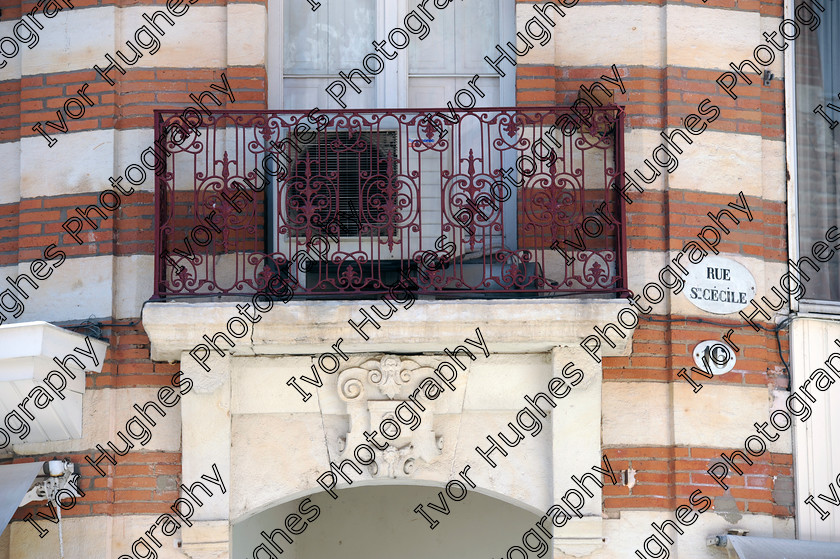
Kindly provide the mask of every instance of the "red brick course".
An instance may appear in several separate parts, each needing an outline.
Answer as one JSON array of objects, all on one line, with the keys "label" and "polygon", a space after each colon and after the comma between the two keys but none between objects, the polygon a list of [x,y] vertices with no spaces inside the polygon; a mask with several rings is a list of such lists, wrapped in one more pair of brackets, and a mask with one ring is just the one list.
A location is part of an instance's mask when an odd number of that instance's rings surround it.
[{"label": "red brick course", "polygon": [[[683,368],[689,369],[695,365],[692,355],[693,348],[702,341],[717,339],[723,343],[722,337],[731,327],[735,331],[729,339],[739,347],[736,366],[728,373],[708,379],[694,373],[691,377],[703,385],[718,384],[752,386],[770,386],[781,389],[788,389],[788,376],[782,373],[775,334],[765,331],[756,332],[739,317],[707,317],[700,319],[727,325],[721,326],[696,322],[698,318],[671,314],[667,316],[642,316],[633,336],[633,347],[630,357],[605,357],[603,361],[603,377],[605,381],[626,381],[631,380],[686,383],[676,374]],[[788,332],[783,329],[779,334],[783,356],[788,356]],[[773,324],[764,324],[768,328],[772,328]]]},{"label": "red brick course", "polygon": [[84,93],[95,104],[91,106],[85,103],[85,114],[77,120],[64,116],[70,132],[110,128],[123,129],[153,127],[153,109],[184,108],[194,104],[189,95],[206,91],[211,83],[220,83],[223,71],[228,79],[236,101],[232,105],[225,96],[221,95],[222,107],[211,103],[213,109],[233,108],[241,110],[260,110],[266,108],[266,93],[265,70],[261,67],[232,67],[225,69],[164,68],[155,69],[128,68],[125,75],[120,74],[114,86],[102,81],[93,69],[29,76],[16,80],[0,81],[0,142],[17,140],[21,137],[39,136],[31,127],[41,122],[46,133],[58,139],[64,134],[46,125],[47,120],[59,124],[56,110],[63,110],[64,104],[71,97],[80,98],[79,91],[85,84],[89,84]]},{"label": "red brick course", "polygon": [[[108,474],[104,478],[84,460],[88,453],[62,454],[62,458],[67,458],[75,464],[81,464],[79,487],[86,495],[77,499],[74,507],[62,511],[62,517],[76,517],[96,515],[165,514],[174,500],[179,497],[178,485],[181,481],[181,454],[177,452],[131,452],[118,458],[116,467],[105,460],[100,465]],[[12,520],[23,520],[27,514],[32,514],[41,526],[51,531],[52,525],[49,521],[37,516],[38,512],[49,514],[45,501],[38,501],[17,509]],[[54,459],[53,455],[16,458],[2,463],[19,463]],[[97,453],[96,449],[91,449],[90,454]],[[62,502],[67,503],[66,497]]]},{"label": "red brick course", "polygon": [[[632,5],[636,4],[647,6],[681,5],[749,12],[759,12],[763,15],[782,17],[782,4],[781,0],[762,1],[758,0],[705,0],[667,0],[598,0],[595,5]],[[530,4],[535,3],[544,4],[547,0],[516,0],[517,4]],[[566,8],[567,13],[573,12],[575,8]]]},{"label": "red brick course", "polygon": [[[633,203],[627,206],[628,225],[627,234],[629,250],[680,250],[688,241],[697,240],[696,236],[703,227],[712,223],[707,214],[711,212],[716,215],[730,203],[737,200],[737,192],[722,194],[672,189],[667,192],[648,190],[641,194],[631,191]],[[743,213],[730,210],[741,222],[736,226],[726,217],[723,222],[730,230],[718,247],[720,252],[741,254],[762,258],[768,261],[783,262],[787,260],[787,229],[786,204],[746,195],[747,202],[754,218],[750,222]],[[634,164],[627,161],[628,168]]]},{"label": "red brick course", "polygon": [[69,257],[111,255],[154,254],[154,198],[152,193],[136,191],[129,197],[122,197],[122,205],[115,211],[102,210],[108,219],[103,219],[94,209],[88,214],[99,228],[93,231],[87,224],[80,236],[86,242],[80,245],[61,226],[68,217],[80,217],[75,209],[80,207],[83,211],[90,205],[97,205],[99,193],[92,193],[25,199],[18,204],[0,205],[0,266],[42,258],[44,248],[53,243]]},{"label": "red brick course", "polygon": [[753,459],[754,465],[744,469],[744,477],[734,473],[725,480],[731,489],[725,491],[705,472],[715,461],[719,460],[721,452],[731,452],[730,448],[674,447],[608,447],[604,449],[614,471],[635,470],[635,485],[631,487],[606,484],[603,490],[605,510],[610,511],[659,509],[672,511],[681,504],[687,504],[688,497],[694,490],[699,489],[714,501],[718,497],[728,494],[733,498],[740,513],[769,514],[780,517],[792,517],[795,509],[787,503],[779,504],[774,496],[774,490],[781,481],[789,482],[793,477],[791,454],[769,453]]},{"label": "red brick course", "polygon": [[[170,378],[181,369],[178,363],[171,364],[150,361],[150,342],[139,318],[118,320],[100,319],[108,324],[102,328],[102,336],[109,344],[101,373],[87,372],[86,377],[86,388],[91,389],[133,387],[153,387],[170,386]],[[90,332],[74,328],[86,334]]]},{"label": "red brick course", "polygon": [[639,66],[622,66],[618,68],[625,90],[623,94],[617,87],[599,79],[601,75],[613,76],[610,67],[571,68],[542,65],[526,65],[522,63],[517,66],[517,105],[571,104],[578,98],[581,84],[588,87],[597,80],[613,92],[612,102],[626,107],[627,115],[626,124],[634,128],[677,128],[683,125],[682,119],[689,114],[697,114],[697,105],[706,98],[721,109],[721,116],[707,126],[709,130],[755,134],[770,139],[784,140],[784,98],[783,81],[777,77],[773,79],[770,86],[763,86],[761,80],[756,77],[751,85],[739,84],[735,91],[739,98],[735,101],[714,82],[722,71],[668,66],[662,69]]},{"label": "red brick course", "polygon": [[[96,104],[86,108],[85,116],[78,120],[66,119],[72,131],[108,128],[126,129],[152,126],[152,111],[156,108],[181,108],[192,104],[188,94],[204,90],[210,82],[218,82],[222,70],[226,73],[237,100],[232,107],[239,109],[263,109],[267,108],[265,70],[261,67],[236,67],[223,70],[179,68],[155,69],[129,68],[113,87],[102,81],[97,81],[93,69],[35,76],[0,82],[0,141],[16,140],[21,136],[38,135],[30,128],[38,122],[56,121],[55,111],[86,82],[91,84],[86,92]],[[737,91],[739,98],[734,101],[714,83],[721,71],[676,67],[662,69],[634,66],[619,68],[627,92],[614,91],[613,101],[627,107],[627,124],[632,127],[667,128],[681,127],[684,116],[697,112],[697,104],[706,97],[721,109],[721,116],[708,126],[710,130],[756,134],[769,139],[784,139],[784,97],[782,81],[774,78],[770,86],[763,86],[758,79],[751,85],[739,85]],[[576,99],[581,85],[587,85],[612,72],[606,67],[577,68],[527,65],[523,62],[517,66],[517,103],[521,105],[570,104]],[[54,136],[59,133],[47,127],[47,132]]]},{"label": "red brick course", "polygon": [[[708,0],[704,3],[700,0],[685,0],[681,1],[671,1],[667,4],[677,4],[752,12],[760,11],[762,15],[781,17],[782,13],[782,3],[777,0],[771,1],[747,0]],[[130,7],[135,6],[162,6],[166,4],[165,0],[73,0],[74,10],[102,6]],[[8,21],[20,19],[22,13],[30,11],[36,3],[31,1],[23,2],[16,0],[0,0],[0,21]],[[601,0],[598,4],[631,4],[665,6],[665,0]],[[222,6],[232,3],[266,4],[264,0],[203,0],[201,5]],[[517,3],[525,4],[532,3],[534,0],[517,0]],[[538,0],[543,4],[545,0]]]}]

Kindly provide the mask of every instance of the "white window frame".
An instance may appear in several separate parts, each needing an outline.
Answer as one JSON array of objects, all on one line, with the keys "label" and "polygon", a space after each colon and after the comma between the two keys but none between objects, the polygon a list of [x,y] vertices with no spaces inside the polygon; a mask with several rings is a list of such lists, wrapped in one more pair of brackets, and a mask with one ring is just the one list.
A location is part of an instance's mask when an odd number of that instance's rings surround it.
[{"label": "white window frame", "polygon": [[[800,258],[799,234],[798,163],[796,138],[797,133],[795,52],[797,48],[797,41],[791,41],[791,47],[784,52],[784,79],[785,101],[786,129],[785,136],[787,168],[787,184],[788,252],[791,260],[795,262]],[[813,300],[806,297],[798,301],[792,296],[789,303],[791,312],[823,314],[835,316],[840,315],[840,301]],[[784,18],[794,19],[794,3],[790,0],[784,0]],[[840,258],[839,254],[834,258]]]},{"label": "white window frame", "polygon": [[[300,0],[268,0],[267,12],[268,18],[267,48],[266,55],[267,93],[268,106],[272,109],[284,108],[283,89],[283,2]],[[373,78],[376,100],[374,108],[403,108],[407,107],[408,91],[408,51],[403,50],[394,62],[389,62],[381,73]],[[402,27],[402,22],[406,14],[416,7],[417,0],[376,0],[376,37],[385,37],[389,31],[395,27]],[[514,0],[490,0],[498,2],[500,18],[498,43],[503,44],[515,37],[516,25],[515,13],[516,7]],[[515,102],[515,67],[511,67],[504,77],[500,77],[500,106],[513,106]],[[494,72],[479,73],[479,76],[498,77]],[[458,2],[453,2],[446,10],[458,9]],[[449,99],[442,99],[437,107],[445,107]],[[335,76],[312,75],[313,78],[326,77],[333,79],[339,78]],[[486,54],[494,59],[499,54],[494,51]],[[451,75],[439,74],[440,77],[454,77]],[[361,67],[360,59],[356,67]]]}]

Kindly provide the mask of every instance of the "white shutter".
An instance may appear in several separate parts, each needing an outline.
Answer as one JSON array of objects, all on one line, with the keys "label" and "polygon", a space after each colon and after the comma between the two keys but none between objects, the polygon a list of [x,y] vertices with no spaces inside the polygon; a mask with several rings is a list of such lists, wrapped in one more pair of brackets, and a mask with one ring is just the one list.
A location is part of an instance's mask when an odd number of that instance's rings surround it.
[{"label": "white shutter", "polygon": [[[833,386],[823,392],[815,389],[813,381],[809,383],[809,390],[818,401],[812,405],[813,415],[804,423],[798,419],[794,419],[794,455],[797,538],[817,541],[840,542],[840,515],[835,507],[818,498],[819,493],[832,498],[829,483],[837,489],[837,478],[840,473],[840,388]],[[833,341],[840,338],[840,321],[800,318],[793,321],[791,329],[791,389],[798,389],[816,369],[826,370],[825,360],[833,353],[840,353],[840,348]],[[809,495],[813,495],[818,505],[832,515],[821,521],[819,512],[804,502]],[[835,376],[831,371],[827,371],[830,376]]]}]

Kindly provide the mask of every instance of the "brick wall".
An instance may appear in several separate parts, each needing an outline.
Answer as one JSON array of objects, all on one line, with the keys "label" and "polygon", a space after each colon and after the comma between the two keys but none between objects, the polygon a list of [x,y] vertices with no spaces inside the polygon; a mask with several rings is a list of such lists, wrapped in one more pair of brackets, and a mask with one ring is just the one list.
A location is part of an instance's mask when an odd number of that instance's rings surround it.
[{"label": "brick wall", "polygon": [[[783,82],[777,75],[768,86],[764,86],[757,75],[751,85],[739,84],[737,91],[738,99],[734,100],[714,83],[721,71],[668,66],[664,69],[617,65],[626,93],[621,93],[620,89],[600,80],[614,95],[609,101],[626,107],[627,116],[626,125],[630,127],[663,128],[674,128],[683,126],[682,118],[696,112],[698,104],[705,99],[722,110],[720,117],[708,124],[708,130],[760,135],[765,138],[784,139],[784,97]],[[588,87],[603,75],[612,76],[610,68],[574,68],[523,64],[517,67],[517,104],[526,105],[572,104],[578,96],[580,85]]]},{"label": "brick wall", "polygon": [[[773,141],[784,141],[784,83],[777,74],[768,86],[750,72],[751,85],[738,84],[735,101],[715,83],[721,70],[668,65],[663,68],[616,63],[626,93],[600,77],[613,75],[609,65],[587,67],[529,63],[527,58],[517,66],[517,104],[525,105],[572,104],[579,96],[581,87],[599,81],[614,93],[612,98],[600,100],[626,107],[626,137],[641,130],[682,128],[684,117],[695,112],[705,98],[720,109],[720,115],[704,132],[733,133]],[[705,471],[721,453],[732,449],[697,446],[637,446],[627,445],[603,447],[615,470],[636,470],[634,487],[608,485],[604,489],[604,510],[613,519],[625,510],[659,510],[672,512],[696,487],[715,500],[714,512],[735,512],[790,518],[794,513],[792,455],[785,453],[766,453],[742,476],[729,477],[730,491],[724,492]],[[766,387],[768,391],[788,389],[789,377],[780,362],[775,334],[771,331],[756,332],[739,318],[710,316],[698,310],[696,314],[666,313],[641,317],[634,334],[632,352],[628,357],[608,357],[603,360],[603,378],[606,383],[687,383],[675,373],[695,365],[691,350],[703,340],[718,339],[731,328],[735,331],[731,339],[741,348],[733,371],[710,379],[696,378],[705,386],[756,388]],[[647,273],[633,251],[676,251],[695,238],[702,227],[709,224],[708,211],[716,214],[744,189],[734,185],[721,194],[684,188],[684,174],[677,178],[660,169],[668,178],[640,194],[633,193],[633,203],[626,206],[630,278]],[[718,246],[720,252],[754,258],[766,265],[783,264],[787,259],[787,203],[763,197],[759,188],[746,196],[754,220],[735,226],[726,221],[731,231]],[[782,17],[782,2],[708,0],[704,1],[667,2],[667,6],[686,5],[757,13],[771,17]],[[691,138],[696,142],[678,157],[680,163],[702,155],[698,137]],[[779,333],[782,354],[788,355],[788,336],[784,328]],[[626,171],[642,167],[642,159],[626,158]],[[737,64],[751,53],[733,53],[730,59]],[[571,12],[563,23],[575,25]],[[768,273],[768,287],[778,281]],[[637,402],[641,414],[647,403]],[[662,406],[662,402],[649,402],[650,407]],[[760,174],[747,180],[762,181]],[[772,329],[776,324],[767,322],[765,328]],[[731,60],[718,60],[724,67]],[[605,399],[604,406],[617,404]],[[648,148],[642,157],[650,157]]]},{"label": "brick wall", "polygon": [[[692,348],[704,340],[719,339],[731,328],[736,331],[729,339],[739,347],[736,367],[728,373],[716,376],[712,379],[696,378],[704,385],[717,383],[750,386],[769,386],[781,389],[788,389],[788,375],[780,373],[780,368],[776,338],[772,332],[763,331],[757,332],[743,322],[724,317],[712,319],[701,318],[717,324],[697,323],[698,317],[688,317],[672,314],[666,317],[653,315],[640,318],[640,323],[633,335],[633,351],[629,357],[605,357],[603,361],[603,381],[631,380],[686,383],[675,374],[681,369],[696,366],[691,355]],[[787,331],[781,330],[779,334],[783,355],[788,355],[789,349]],[[772,328],[772,324],[764,324],[768,328]]]},{"label": "brick wall", "polygon": [[112,86],[102,80],[95,71],[89,70],[27,76],[19,80],[7,80],[0,83],[0,140],[14,140],[20,137],[39,136],[32,128],[40,121],[48,134],[60,140],[63,134],[46,125],[47,120],[60,125],[56,110],[62,110],[66,101],[72,97],[81,98],[78,92],[87,83],[84,93],[94,105],[86,104],[84,115],[75,120],[64,114],[66,124],[72,132],[112,128],[119,129],[148,128],[153,126],[153,109],[184,108],[192,104],[189,94],[207,90],[211,83],[221,83],[221,73],[225,73],[234,92],[235,103],[229,103],[226,97],[221,96],[222,105],[213,107],[257,110],[266,108],[265,72],[263,67],[234,67],[223,69],[180,68],[150,69],[139,67],[127,67],[125,76],[114,71],[108,75],[117,82]]},{"label": "brick wall", "polygon": [[705,471],[717,460],[722,452],[731,452],[731,449],[676,447],[629,447],[604,449],[614,470],[635,470],[635,483],[632,487],[606,484],[603,490],[606,514],[623,510],[667,509],[673,511],[679,504],[684,504],[695,489],[700,489],[704,495],[712,498],[714,503],[710,512],[722,513],[731,511],[730,496],[740,513],[765,514],[781,517],[793,517],[792,460],[791,454],[769,453],[753,459],[754,465],[745,471],[745,476],[731,475],[725,482],[731,487],[725,491]]}]

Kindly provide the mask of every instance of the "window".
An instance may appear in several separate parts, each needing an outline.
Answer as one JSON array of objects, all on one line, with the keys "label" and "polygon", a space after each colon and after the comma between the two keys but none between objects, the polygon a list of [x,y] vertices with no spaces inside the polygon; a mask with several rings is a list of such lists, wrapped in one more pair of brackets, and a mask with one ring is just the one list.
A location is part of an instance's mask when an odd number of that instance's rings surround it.
[{"label": "window", "polygon": [[389,219],[389,189],[399,171],[396,159],[396,132],[387,131],[351,133],[342,131],[317,134],[310,143],[304,144],[292,167],[292,174],[288,181],[288,205],[290,217],[290,228],[308,237],[316,233],[326,236],[348,237],[358,235],[363,237],[378,236],[379,230]]},{"label": "window", "polygon": [[[412,12],[418,15],[409,21],[416,32],[420,20],[428,27],[428,34],[410,32],[408,46],[401,51],[392,47],[402,38],[398,35],[386,45],[385,68],[368,83],[357,76],[353,81],[363,92],[357,93],[349,88],[343,99],[349,110],[356,108],[444,108],[462,88],[473,91],[476,105],[490,107],[514,103],[514,70],[502,79],[483,58],[487,56],[497,57],[496,45],[514,34],[514,0],[456,0],[443,9],[430,2],[418,9],[419,0],[346,0],[325,2],[314,12],[308,2],[277,0],[269,3],[270,33],[279,40],[270,42],[268,64],[269,106],[285,109],[341,109],[325,90],[329,84],[355,68],[362,68],[366,55],[377,52],[373,43],[387,37],[393,28],[407,29],[406,19]],[[330,153],[330,145],[346,145],[345,132],[325,130],[297,155],[291,169],[291,183],[285,202],[292,231],[299,236],[315,233],[304,229],[338,227],[340,236],[372,237],[383,230],[375,224],[388,222],[381,209],[387,203],[362,192],[364,173],[383,172],[386,152],[400,154],[399,144],[379,152],[379,162],[351,150],[340,156]],[[396,135],[382,130],[377,138],[366,138],[372,146],[400,142]],[[480,145],[478,133],[465,125],[458,142]],[[307,182],[306,157],[310,157],[310,175],[320,173],[323,178],[303,189]],[[430,181],[424,195],[430,200],[441,194],[432,192],[432,183],[439,187],[439,180]],[[458,162],[446,161],[445,169],[457,173]],[[478,74],[478,80],[473,82],[479,93],[467,85]],[[509,209],[515,213],[515,200]],[[401,164],[397,158],[395,173]]]},{"label": "window", "polygon": [[[477,108],[514,105],[515,70],[501,78],[483,58],[497,58],[496,44],[507,42],[515,33],[514,0],[454,0],[443,9],[436,6],[445,2],[422,2],[418,0],[336,0],[323,3],[314,13],[308,3],[294,0],[269,0],[269,48],[267,64],[270,108],[307,111],[317,106],[321,111],[375,109],[376,115],[365,115],[357,133],[350,117],[296,142],[300,148],[291,158],[288,175],[279,177],[281,193],[268,213],[278,220],[277,234],[268,252],[283,250],[295,254],[314,234],[336,239],[301,281],[307,288],[326,289],[344,275],[360,278],[358,285],[409,266],[416,253],[434,246],[448,222],[449,199],[443,189],[444,178],[466,173],[470,163],[457,157],[474,147],[476,155],[493,141],[476,121],[461,125],[445,152],[414,150],[410,146],[419,140],[418,132],[393,116],[377,112],[386,109],[459,107],[455,95],[464,90],[458,100],[467,104],[471,95]],[[326,90],[343,72],[362,92],[355,92],[349,84],[343,99],[345,110]],[[516,249],[516,198],[504,203],[505,231]],[[374,52],[385,62],[377,75],[363,63]],[[418,20],[428,27],[428,35],[419,29]],[[502,232],[494,229],[487,237],[500,237]],[[357,69],[364,71],[370,82],[358,75]],[[391,33],[395,28],[412,32]],[[404,49],[394,47],[407,41]],[[412,13],[419,14],[407,24]]]},{"label": "window", "polygon": [[[480,75],[477,85],[487,97],[476,99],[478,106],[499,106],[513,100],[503,99],[501,93],[502,81],[484,60],[484,56],[497,57],[495,45],[503,42],[500,35],[505,11],[513,12],[513,4],[491,0],[461,0],[454,3],[444,10],[433,14],[436,20],[430,23],[430,34],[423,41],[411,43],[408,48],[407,89],[407,107],[443,107],[476,74]],[[513,69],[507,76],[512,77]]]},{"label": "window", "polygon": [[812,278],[807,284],[804,299],[814,302],[840,304],[840,253],[825,263],[819,263],[813,255],[812,248],[816,242],[826,242],[826,233],[833,226],[840,226],[840,124],[830,124],[840,118],[840,70],[840,10],[830,9],[820,15],[821,23],[813,33],[805,29],[795,43],[795,124],[796,176],[798,212],[794,224],[800,257],[808,256],[822,268],[819,274],[813,274],[807,266],[804,271]]},{"label": "window", "polygon": [[514,33],[514,0],[457,0],[440,10],[431,1],[423,7],[435,20],[431,21],[418,8],[419,0],[347,0],[324,2],[314,13],[308,3],[294,0],[276,0],[269,6],[270,34],[280,40],[270,44],[268,64],[271,107],[289,109],[340,108],[325,91],[328,84],[339,78],[339,73],[361,68],[365,55],[375,52],[372,42],[386,38],[391,30],[397,27],[405,29],[405,17],[412,11],[419,14],[428,27],[430,33],[423,39],[409,32],[410,42],[404,50],[394,49],[389,43],[384,49],[399,54],[392,60],[386,60],[385,69],[368,84],[358,78],[353,81],[363,92],[359,94],[349,89],[344,99],[349,108],[378,108],[443,107],[475,74],[479,75],[478,86],[486,96],[477,98],[477,106],[513,105],[514,101],[513,71],[501,79],[483,59],[488,55],[497,56],[495,45],[509,39]]},{"label": "window", "polygon": [[[376,38],[377,0],[348,0],[325,2],[314,13],[308,3],[295,0],[284,0],[283,4],[282,61],[282,96],[284,109],[310,109],[314,106],[326,107],[330,106],[324,91],[325,86],[337,77],[339,71],[347,71],[360,65],[364,56],[372,50],[371,42]],[[359,82],[363,93],[355,97],[356,103],[349,106],[364,107],[375,107],[375,92],[372,86]]]}]

